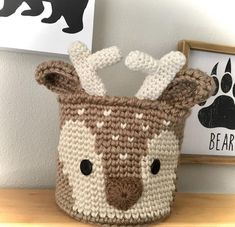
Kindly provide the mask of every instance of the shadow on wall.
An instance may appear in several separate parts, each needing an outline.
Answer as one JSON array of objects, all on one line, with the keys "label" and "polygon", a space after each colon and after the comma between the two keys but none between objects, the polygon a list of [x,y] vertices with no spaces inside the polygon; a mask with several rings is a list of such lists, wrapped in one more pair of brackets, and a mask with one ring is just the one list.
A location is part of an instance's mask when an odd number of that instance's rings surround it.
[{"label": "shadow on wall", "polygon": [[[168,52],[177,48],[177,44],[179,40],[186,39],[198,40],[210,42],[229,44],[235,43],[235,30],[231,24],[231,18],[235,21],[235,15],[230,13],[230,21],[228,15],[223,16],[228,8],[233,5],[231,2],[227,5],[223,2],[215,1],[211,7],[209,0],[190,1],[180,0],[173,1],[169,0],[150,1],[123,0],[115,1],[101,0],[97,0],[96,4],[94,30],[93,47],[94,51],[104,48],[108,46],[117,45],[122,49],[123,56],[127,55],[130,51],[137,49],[148,53],[154,56],[161,56]],[[144,78],[141,74],[128,72],[122,63],[117,66],[101,71],[100,74],[105,84],[110,95],[125,96],[133,96],[143,82]],[[218,21],[221,19],[225,23],[224,28]],[[214,7],[217,10],[215,15]],[[227,29],[230,25],[230,31]]]},{"label": "shadow on wall", "polygon": [[230,180],[235,178],[235,166],[215,165],[202,165],[198,164],[190,165],[181,165],[178,170],[178,174],[177,191],[182,192],[208,193],[234,193],[235,189],[235,184]]},{"label": "shadow on wall", "polygon": [[0,69],[1,73],[0,82],[0,168],[0,187],[21,187],[25,186],[30,187],[36,187],[51,186],[55,184],[56,149],[58,141],[58,108],[55,102],[55,97],[50,94],[44,89],[36,84],[34,77],[34,72],[37,64],[45,60],[45,56],[4,52],[0,52]]},{"label": "shadow on wall", "polygon": [[[108,30],[108,26],[106,26],[107,20],[107,14],[108,6],[110,3],[110,1],[106,1],[108,2],[104,4],[102,1],[98,1],[96,0],[95,3],[95,11],[94,22],[93,41],[93,51],[96,51],[102,49],[106,47],[106,45],[104,37],[109,31]],[[113,45],[116,45],[116,43],[113,43]]]}]

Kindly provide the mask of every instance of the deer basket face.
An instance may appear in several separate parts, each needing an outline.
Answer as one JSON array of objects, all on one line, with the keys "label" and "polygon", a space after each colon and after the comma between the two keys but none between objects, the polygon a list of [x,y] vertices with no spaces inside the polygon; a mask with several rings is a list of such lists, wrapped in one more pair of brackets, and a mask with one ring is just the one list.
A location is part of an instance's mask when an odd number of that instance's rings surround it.
[{"label": "deer basket face", "polygon": [[[165,217],[170,213],[175,189],[176,172],[183,131],[184,123],[190,108],[208,97],[213,89],[213,80],[199,70],[180,70],[185,63],[185,57],[178,52],[172,52],[158,61],[150,56],[140,52],[133,52],[126,58],[126,65],[133,70],[140,70],[150,74],[134,98],[106,96],[104,87],[96,72],[97,69],[113,64],[121,59],[119,51],[115,47],[103,50],[92,55],[82,43],[75,43],[70,50],[70,56],[74,66],[60,61],[53,61],[41,64],[37,69],[36,78],[39,83],[44,85],[59,95],[60,111],[60,133],[56,198],[57,204],[70,215],[79,220],[103,224],[128,225],[137,225],[157,221]],[[164,81],[161,75],[165,76]]]}]

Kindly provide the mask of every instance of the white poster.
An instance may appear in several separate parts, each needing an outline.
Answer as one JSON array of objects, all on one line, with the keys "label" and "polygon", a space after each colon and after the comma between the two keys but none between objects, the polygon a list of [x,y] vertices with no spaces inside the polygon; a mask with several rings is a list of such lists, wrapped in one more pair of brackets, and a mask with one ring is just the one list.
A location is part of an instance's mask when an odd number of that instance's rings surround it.
[{"label": "white poster", "polygon": [[90,49],[92,45],[93,24],[94,16],[95,0],[14,0],[0,0],[0,28],[1,32],[0,39],[0,48],[9,48],[32,51],[63,54],[67,54],[68,46],[73,42],[79,40],[85,43]]},{"label": "white poster", "polygon": [[216,155],[235,156],[235,106],[234,102],[235,96],[235,77],[234,73],[235,67],[235,56],[233,55],[202,51],[190,50],[189,67],[201,69],[213,77],[216,83],[217,87],[212,97],[211,97],[205,102],[195,106],[192,110],[192,113],[186,122],[183,145],[182,149],[182,153],[187,154]]}]

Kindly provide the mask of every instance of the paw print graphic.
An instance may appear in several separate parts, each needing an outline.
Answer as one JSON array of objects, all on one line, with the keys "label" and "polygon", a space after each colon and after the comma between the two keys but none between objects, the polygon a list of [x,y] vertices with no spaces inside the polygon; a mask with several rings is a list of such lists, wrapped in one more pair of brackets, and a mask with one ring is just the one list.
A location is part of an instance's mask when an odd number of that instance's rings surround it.
[{"label": "paw print graphic", "polygon": [[[229,129],[235,129],[235,105],[234,101],[235,93],[235,85],[232,78],[231,73],[231,59],[229,59],[226,66],[224,74],[220,79],[217,74],[217,70],[219,65],[219,61],[213,68],[211,74],[216,84],[216,89],[212,97],[206,102],[199,104],[202,108],[198,113],[198,118],[200,122],[204,127],[209,128],[214,128],[221,127]],[[212,105],[207,103],[212,100],[213,100]],[[222,95],[218,94],[222,92]]]}]

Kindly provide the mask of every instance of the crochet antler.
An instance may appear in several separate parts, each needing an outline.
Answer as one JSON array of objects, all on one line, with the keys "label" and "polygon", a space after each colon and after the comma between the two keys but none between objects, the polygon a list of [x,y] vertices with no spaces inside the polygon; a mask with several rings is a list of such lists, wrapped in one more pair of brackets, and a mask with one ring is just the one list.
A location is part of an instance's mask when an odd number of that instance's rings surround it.
[{"label": "crochet antler", "polygon": [[86,45],[80,42],[74,42],[69,51],[70,58],[75,68],[80,80],[82,88],[89,94],[92,95],[104,96],[106,94],[106,90],[100,78],[97,73],[97,70],[109,66],[118,62],[121,60],[121,55],[120,50],[116,47],[111,47],[97,52],[92,55],[90,51],[86,46]]},{"label": "crochet antler", "polygon": [[138,51],[132,51],[127,57],[125,63],[128,68],[134,71],[140,71],[144,73],[148,74],[140,89],[135,96],[140,99],[147,99],[156,100],[162,93],[174,78],[177,72],[179,72],[181,68],[185,65],[186,59],[182,53],[177,51],[168,53],[159,60],[154,59],[153,57],[145,53]]}]

